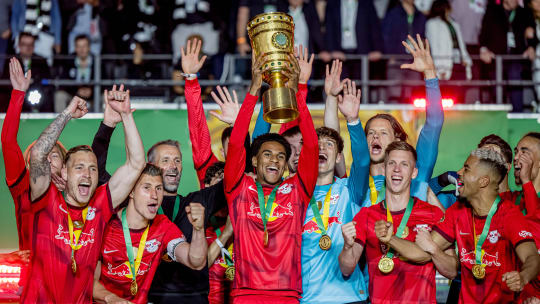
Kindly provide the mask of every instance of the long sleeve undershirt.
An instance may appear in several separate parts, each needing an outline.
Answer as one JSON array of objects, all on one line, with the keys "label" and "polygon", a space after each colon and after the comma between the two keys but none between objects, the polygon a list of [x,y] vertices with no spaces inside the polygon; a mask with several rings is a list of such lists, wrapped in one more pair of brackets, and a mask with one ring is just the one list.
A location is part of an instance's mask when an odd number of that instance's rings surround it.
[{"label": "long sleeve undershirt", "polygon": [[6,179],[8,186],[15,184],[26,170],[23,154],[17,140],[17,135],[18,133],[22,108],[24,102],[25,92],[17,90],[12,90],[12,92],[7,112],[3,124],[1,135],[2,151],[5,165]]}]

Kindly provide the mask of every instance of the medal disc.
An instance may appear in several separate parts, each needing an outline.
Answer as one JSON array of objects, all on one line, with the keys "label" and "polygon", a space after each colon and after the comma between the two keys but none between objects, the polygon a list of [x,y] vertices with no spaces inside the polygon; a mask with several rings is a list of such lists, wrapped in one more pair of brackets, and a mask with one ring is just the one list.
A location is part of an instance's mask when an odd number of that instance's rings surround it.
[{"label": "medal disc", "polygon": [[317,201],[317,206],[319,210],[321,209],[323,205],[321,201]]},{"label": "medal disc", "polygon": [[71,260],[71,267],[73,274],[76,274],[77,270],[77,265],[74,257],[72,255]]},{"label": "medal disc", "polygon": [[331,248],[331,244],[332,242],[330,237],[326,234],[322,236],[319,241],[319,245],[322,250],[328,250]]},{"label": "medal disc", "polygon": [[402,233],[401,238],[404,239],[409,235],[409,229],[406,225]]},{"label": "medal disc", "polygon": [[392,259],[388,257],[385,256],[381,258],[378,264],[378,267],[381,272],[386,274],[392,272],[392,271],[394,267],[394,263]]},{"label": "medal disc", "polygon": [[235,267],[233,266],[228,266],[225,272],[225,276],[227,280],[232,281],[234,280],[235,272]]},{"label": "medal disc", "polygon": [[476,264],[474,266],[473,264],[472,271],[473,275],[475,278],[480,280],[485,278],[485,267],[484,265]]},{"label": "medal disc", "polygon": [[168,254],[166,253],[162,256],[162,260],[166,262],[172,262],[172,260]]},{"label": "medal disc", "polygon": [[73,226],[78,229],[82,229],[84,225],[83,222],[76,220],[74,221],[73,222]]},{"label": "medal disc", "polygon": [[136,295],[138,291],[138,287],[136,281],[137,280],[133,280],[130,287],[130,291],[133,296],[135,296]]},{"label": "medal disc", "polygon": [[267,247],[268,245],[268,240],[269,238],[267,230],[265,228],[263,238],[263,243],[264,247]]}]

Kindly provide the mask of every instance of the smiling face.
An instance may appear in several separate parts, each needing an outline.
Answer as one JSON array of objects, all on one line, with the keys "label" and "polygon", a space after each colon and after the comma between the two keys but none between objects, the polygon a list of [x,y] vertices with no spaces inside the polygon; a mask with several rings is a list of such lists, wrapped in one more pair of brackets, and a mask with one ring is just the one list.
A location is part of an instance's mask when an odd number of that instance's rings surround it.
[{"label": "smiling face", "polygon": [[255,169],[256,167],[257,177],[257,181],[261,183],[272,185],[279,183],[284,173],[287,163],[285,146],[275,141],[266,141],[261,146],[256,156],[252,156],[252,164]]},{"label": "smiling face", "polygon": [[480,159],[475,156],[470,155],[465,162],[463,168],[457,172],[459,177],[458,184],[460,187],[458,188],[459,196],[466,199],[470,201],[472,197],[477,194],[481,188],[486,186],[489,182],[489,177],[487,176],[485,168],[482,165]]},{"label": "smiling face", "polygon": [[167,192],[176,194],[178,188],[182,173],[182,156],[180,151],[177,147],[169,145],[163,144],[155,148],[155,163],[152,163],[159,167],[163,170],[163,182],[164,188]]},{"label": "smiling face", "polygon": [[527,153],[531,155],[533,160],[533,164],[531,170],[531,178],[534,179],[539,174],[540,170],[540,140],[534,138],[532,137],[526,136],[520,140],[514,150],[515,154],[514,159],[514,173],[515,181],[517,185],[521,185],[522,183],[520,176],[521,165],[518,161],[522,154]]},{"label": "smiling face", "polygon": [[386,148],[387,148],[389,144],[396,140],[393,129],[391,124],[387,119],[377,118],[370,121],[367,131],[367,140],[371,161],[371,162],[376,163],[380,163],[384,161]]},{"label": "smiling face", "polygon": [[318,138],[319,148],[319,175],[328,174],[334,174],[335,165],[342,160],[342,154],[338,152],[338,145],[336,141],[332,138],[326,136],[322,136]]},{"label": "smiling face", "polygon": [[385,164],[386,187],[394,194],[400,194],[409,189],[412,179],[416,177],[418,172],[417,168],[415,166],[415,161],[414,156],[410,151],[396,150],[392,150],[388,155],[386,159]]},{"label": "smiling face", "polygon": [[134,188],[130,194],[131,201],[134,205],[135,210],[146,220],[150,220],[154,219],[163,200],[163,184],[161,176],[154,176],[147,174],[142,174]]},{"label": "smiling face", "polygon": [[297,133],[291,136],[284,136],[284,137],[290,145],[291,147],[291,155],[287,163],[289,171],[292,174],[297,172],[298,164],[299,157],[302,149],[303,143],[302,133]]},{"label": "smiling face", "polygon": [[94,193],[98,183],[98,173],[97,158],[93,152],[85,151],[80,151],[72,154],[71,155],[62,170],[62,177],[67,183],[66,187],[67,195],[71,197],[76,202],[82,205],[87,204]]}]

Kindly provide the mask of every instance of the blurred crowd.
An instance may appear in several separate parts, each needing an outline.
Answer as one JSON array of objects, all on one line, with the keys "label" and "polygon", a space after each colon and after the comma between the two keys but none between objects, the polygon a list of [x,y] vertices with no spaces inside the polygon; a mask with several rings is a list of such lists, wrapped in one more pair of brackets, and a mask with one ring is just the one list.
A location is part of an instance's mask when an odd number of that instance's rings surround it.
[{"label": "blurred crowd", "polygon": [[[507,80],[540,80],[540,48],[537,38],[540,34],[540,0],[252,0],[2,0],[0,5],[0,67],[4,79],[8,79],[6,55],[16,54],[25,70],[31,69],[36,85],[44,86],[40,91],[51,102],[42,102],[36,110],[43,112],[61,111],[74,94],[91,101],[93,92],[91,82],[94,76],[94,55],[99,54],[132,54],[132,59],[103,61],[101,71],[103,79],[181,79],[179,63],[180,48],[188,39],[197,38],[203,41],[203,53],[209,56],[209,63],[200,74],[201,79],[219,79],[223,72],[225,54],[248,54],[251,50],[246,28],[247,22],[257,14],[274,11],[288,12],[295,20],[295,44],[307,45],[310,51],[320,56],[314,68],[314,79],[323,79],[325,63],[335,58],[345,60],[347,55],[367,55],[370,61],[369,78],[376,80],[419,80],[419,75],[400,69],[406,54],[400,42],[417,33],[428,38],[440,80],[495,79],[495,55],[519,55],[512,60],[505,60],[503,64],[503,77]],[[446,85],[442,81],[443,95],[450,95],[458,102],[495,101],[493,87],[465,88]],[[410,85],[373,88],[369,101],[408,102],[418,88]],[[524,101],[523,86],[506,86],[504,95],[507,103],[511,103],[515,112],[521,112],[530,105]],[[344,65],[344,77],[361,80],[361,61],[349,59],[349,63]],[[81,85],[51,88],[39,80],[52,78],[73,80]],[[144,61],[144,54],[173,54],[172,66],[170,61]],[[242,71],[249,72],[249,59],[245,63],[239,62],[236,70],[242,78]],[[0,110],[5,111],[8,98],[2,98]],[[182,88],[173,87],[170,91],[178,95],[182,94]],[[536,101],[540,93],[540,85],[533,91]],[[75,57],[57,56],[71,54]]]}]

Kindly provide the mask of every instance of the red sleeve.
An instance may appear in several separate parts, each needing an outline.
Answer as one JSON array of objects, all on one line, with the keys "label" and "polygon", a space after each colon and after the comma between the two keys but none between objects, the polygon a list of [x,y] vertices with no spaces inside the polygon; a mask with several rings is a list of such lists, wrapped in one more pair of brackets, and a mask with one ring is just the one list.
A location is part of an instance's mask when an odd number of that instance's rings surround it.
[{"label": "red sleeve", "polygon": [[112,203],[111,192],[110,194],[109,182],[98,187],[95,192],[92,199],[96,200],[94,204],[95,208],[101,210],[104,222],[108,222],[113,215],[114,211]]},{"label": "red sleeve", "polygon": [[527,210],[527,214],[525,217],[530,220],[536,221],[540,221],[540,199],[534,186],[532,182],[529,182],[525,184],[524,183],[523,188],[525,209]]},{"label": "red sleeve", "polygon": [[303,140],[303,146],[299,157],[297,175],[304,188],[305,193],[304,204],[308,203],[313,193],[318,175],[318,139],[311,116],[306,104],[307,88],[307,84],[298,84],[299,89],[296,95],[299,114],[299,126]]},{"label": "red sleeve", "polygon": [[447,209],[443,217],[442,221],[441,221],[433,227],[433,231],[437,232],[450,243],[454,243],[456,238],[455,231],[455,219],[458,214],[460,210],[460,204],[461,203],[457,202]]},{"label": "red sleeve", "polygon": [[55,185],[51,182],[47,190],[39,197],[32,201],[30,199],[30,191],[28,191],[29,199],[31,203],[31,211],[32,213],[36,213],[46,208],[49,204],[49,202],[51,202],[55,201],[57,197],[56,193],[60,193],[59,192]]},{"label": "red sleeve", "polygon": [[368,229],[367,225],[368,221],[368,215],[369,211],[368,208],[361,208],[360,210],[353,219],[354,222],[356,222],[355,229],[356,227],[356,235],[355,242],[363,246],[365,246],[365,245],[367,241],[367,233]]},{"label": "red sleeve", "polygon": [[3,123],[1,135],[2,152],[5,166],[6,180],[9,187],[14,186],[17,182],[21,180],[25,173],[26,168],[24,158],[21,150],[17,142],[17,135],[19,127],[21,113],[24,100],[25,92],[17,90],[12,90],[11,97],[6,115]]},{"label": "red sleeve", "polygon": [[166,233],[163,240],[164,245],[167,246],[171,241],[179,239],[182,243],[186,241],[184,236],[180,229],[173,223],[167,218],[162,219],[165,221],[166,225],[164,225],[166,230]]},{"label": "red sleeve", "polygon": [[246,153],[244,146],[244,142],[249,130],[249,126],[251,119],[258,97],[247,93],[236,120],[231,135],[228,146],[228,150],[224,172],[224,187],[225,193],[231,193],[239,182],[244,174]]},{"label": "red sleeve", "polygon": [[521,243],[526,241],[530,241],[534,242],[534,239],[531,228],[525,218],[516,206],[512,205],[505,214],[504,237],[510,241],[515,248]]},{"label": "red sleeve", "polygon": [[204,187],[203,181],[207,169],[218,160],[211,151],[211,139],[203,107],[201,95],[201,88],[197,79],[185,81],[185,93],[188,112],[188,122],[190,138],[192,145],[192,155],[194,164],[201,187]]}]

